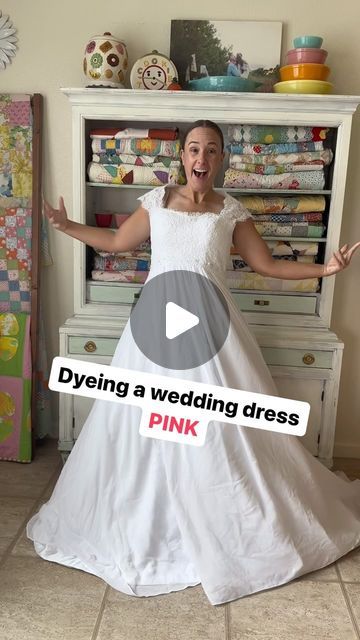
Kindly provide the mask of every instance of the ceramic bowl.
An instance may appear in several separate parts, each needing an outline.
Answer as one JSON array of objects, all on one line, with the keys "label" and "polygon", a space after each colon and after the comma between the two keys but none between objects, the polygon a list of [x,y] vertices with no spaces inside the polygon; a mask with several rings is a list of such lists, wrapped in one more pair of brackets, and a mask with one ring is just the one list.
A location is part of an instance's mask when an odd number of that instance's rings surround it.
[{"label": "ceramic bowl", "polygon": [[277,83],[274,85],[273,89],[275,93],[298,94],[328,94],[332,92],[333,86],[331,83],[323,81],[315,80],[292,80],[290,81],[285,81]]},{"label": "ceramic bowl", "polygon": [[128,218],[130,214],[114,214],[115,216],[115,222],[117,227],[120,227],[123,222]]},{"label": "ceramic bowl", "polygon": [[294,39],[293,43],[295,48],[321,48],[323,42],[323,38],[318,36],[314,36],[306,35],[304,36],[299,36],[295,38]]},{"label": "ceramic bowl", "polygon": [[261,84],[249,79],[229,76],[209,76],[189,81],[189,89],[197,91],[208,91],[231,92],[253,92]]},{"label": "ceramic bowl", "polygon": [[102,213],[95,213],[96,225],[99,227],[110,227],[112,223],[112,213],[109,213],[106,212]]},{"label": "ceramic bowl", "polygon": [[304,64],[298,64],[288,65],[280,68],[280,75],[281,81],[310,79],[308,80],[321,80],[326,81],[330,73],[330,69],[327,65],[312,63],[306,63]]},{"label": "ceramic bowl", "polygon": [[297,48],[288,51],[286,55],[286,65],[296,64],[301,63],[311,63],[324,64],[328,54],[327,50],[316,48]]}]

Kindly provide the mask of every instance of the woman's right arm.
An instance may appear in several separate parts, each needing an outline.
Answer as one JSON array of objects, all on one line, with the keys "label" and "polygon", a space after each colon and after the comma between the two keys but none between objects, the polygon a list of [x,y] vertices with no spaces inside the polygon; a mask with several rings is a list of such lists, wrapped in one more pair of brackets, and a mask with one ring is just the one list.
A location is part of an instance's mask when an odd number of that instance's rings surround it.
[{"label": "woman's right arm", "polygon": [[94,227],[77,223],[68,219],[63,197],[59,197],[59,209],[55,209],[48,203],[44,201],[44,211],[51,224],[57,229],[82,242],[97,249],[113,253],[120,252],[129,251],[135,248],[150,237],[150,228],[148,212],[143,207],[139,207],[115,232],[109,229]]}]

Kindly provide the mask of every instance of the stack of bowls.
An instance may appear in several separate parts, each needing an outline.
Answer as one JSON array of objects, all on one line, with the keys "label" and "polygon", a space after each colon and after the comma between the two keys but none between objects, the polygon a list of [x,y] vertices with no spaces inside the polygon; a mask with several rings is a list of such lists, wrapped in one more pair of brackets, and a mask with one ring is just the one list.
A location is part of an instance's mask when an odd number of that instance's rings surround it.
[{"label": "stack of bowls", "polygon": [[332,91],[333,85],[327,79],[330,73],[330,68],[324,64],[328,54],[327,51],[321,48],[323,40],[320,36],[299,36],[294,39],[294,49],[289,50],[286,55],[286,65],[280,68],[280,74],[281,82],[274,84],[274,92],[281,93],[298,93],[327,94]]}]

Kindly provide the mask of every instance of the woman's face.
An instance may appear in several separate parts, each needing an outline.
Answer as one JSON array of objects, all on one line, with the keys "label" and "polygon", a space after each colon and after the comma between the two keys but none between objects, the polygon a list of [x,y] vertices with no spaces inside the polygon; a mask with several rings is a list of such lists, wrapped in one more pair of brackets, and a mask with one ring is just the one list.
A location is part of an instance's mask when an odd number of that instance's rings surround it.
[{"label": "woman's face", "polygon": [[224,153],[222,150],[220,138],[216,131],[210,128],[199,127],[190,131],[185,141],[184,148],[181,153],[181,157],[184,167],[188,184],[196,191],[205,192],[213,187],[215,177],[220,167],[224,157]]}]

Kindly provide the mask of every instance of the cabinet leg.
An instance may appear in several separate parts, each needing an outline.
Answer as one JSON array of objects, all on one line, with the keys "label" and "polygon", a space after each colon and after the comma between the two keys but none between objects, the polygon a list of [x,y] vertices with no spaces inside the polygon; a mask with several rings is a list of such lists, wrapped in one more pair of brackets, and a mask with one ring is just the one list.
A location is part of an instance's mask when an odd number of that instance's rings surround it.
[{"label": "cabinet leg", "polygon": [[63,464],[63,466],[66,462],[70,453],[71,452],[66,451],[62,451],[60,452]]}]

